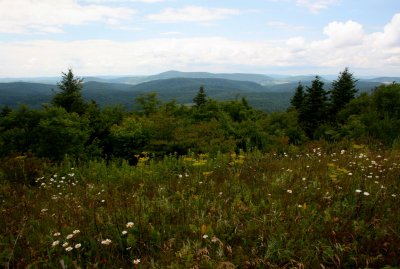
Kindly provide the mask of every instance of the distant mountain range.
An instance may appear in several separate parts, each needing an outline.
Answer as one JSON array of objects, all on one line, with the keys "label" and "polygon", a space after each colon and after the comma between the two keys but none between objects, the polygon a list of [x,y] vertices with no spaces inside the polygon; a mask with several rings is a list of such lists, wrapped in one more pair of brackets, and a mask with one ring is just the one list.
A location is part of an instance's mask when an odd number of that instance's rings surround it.
[{"label": "distant mountain range", "polygon": [[[294,91],[300,81],[307,87],[316,76],[296,76],[286,77],[269,75],[236,73],[237,74],[222,74],[202,72],[189,72],[169,71],[160,74],[149,76],[99,77],[84,77],[84,82],[82,94],[85,99],[94,100],[101,106],[120,104],[124,105],[128,109],[134,108],[136,97],[151,92],[156,92],[161,100],[168,101],[173,99],[182,104],[191,103],[200,86],[204,85],[207,96],[219,100],[231,100],[237,98],[246,97],[250,104],[257,108],[267,111],[283,110],[287,108]],[[22,104],[26,104],[31,107],[38,108],[44,103],[49,103],[58,89],[56,85],[60,78],[38,78],[0,79],[0,106],[7,105],[14,108]],[[400,82],[400,77],[380,77],[368,79],[360,79],[357,84],[360,92],[369,91],[383,83]],[[329,79],[323,79],[327,90],[331,87]]]}]

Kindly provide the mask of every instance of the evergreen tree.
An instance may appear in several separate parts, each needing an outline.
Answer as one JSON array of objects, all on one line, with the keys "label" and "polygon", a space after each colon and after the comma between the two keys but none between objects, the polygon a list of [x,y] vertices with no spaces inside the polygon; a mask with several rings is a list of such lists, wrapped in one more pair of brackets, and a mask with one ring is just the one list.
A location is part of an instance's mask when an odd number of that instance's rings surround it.
[{"label": "evergreen tree", "polygon": [[304,102],[305,96],[304,90],[304,86],[303,86],[300,81],[296,89],[295,93],[290,102],[292,107],[293,107],[298,110],[300,110]]},{"label": "evergreen tree", "polygon": [[332,90],[330,91],[331,97],[331,104],[330,112],[332,117],[335,117],[340,110],[344,108],[345,105],[355,98],[355,94],[357,93],[356,84],[357,80],[353,76],[353,74],[349,72],[347,66],[344,71],[340,73],[338,79],[332,82]]},{"label": "evergreen tree", "polygon": [[62,80],[57,85],[60,90],[54,97],[52,101],[53,105],[64,108],[68,113],[75,112],[81,115],[85,112],[86,108],[86,104],[81,95],[81,93],[83,86],[83,79],[74,77],[74,74],[70,68],[67,73],[62,73]]},{"label": "evergreen tree", "polygon": [[307,90],[305,96],[304,103],[300,110],[299,115],[299,121],[302,126],[308,137],[312,138],[315,132],[321,124],[322,125],[326,120],[327,114],[327,92],[323,89],[324,83],[318,75],[312,82],[311,87],[307,87]]},{"label": "evergreen tree", "polygon": [[204,86],[202,85],[199,90],[197,94],[193,100],[193,101],[195,104],[195,106],[199,108],[200,107],[207,103],[207,96],[204,90]]}]

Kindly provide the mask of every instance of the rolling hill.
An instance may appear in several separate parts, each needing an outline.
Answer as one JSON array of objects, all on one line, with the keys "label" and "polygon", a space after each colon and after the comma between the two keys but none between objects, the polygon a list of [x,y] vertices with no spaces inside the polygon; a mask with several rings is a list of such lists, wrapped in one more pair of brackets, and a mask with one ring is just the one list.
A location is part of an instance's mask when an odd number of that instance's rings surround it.
[{"label": "rolling hill", "polygon": [[[86,100],[94,100],[102,106],[121,104],[130,109],[134,107],[136,98],[140,95],[156,91],[161,101],[169,101],[173,99],[182,104],[190,103],[202,84],[205,88],[206,94],[210,97],[217,100],[231,100],[237,98],[246,97],[250,104],[259,109],[266,111],[285,110],[300,80],[304,86],[309,86],[314,76],[280,77],[275,79],[270,76],[254,74],[218,74],[203,72],[187,72],[170,71],[151,76],[101,77],[85,77],[82,94]],[[43,103],[49,103],[57,88],[56,83],[14,82],[0,83],[0,106],[7,105],[14,108],[24,103],[33,108],[40,108]],[[383,83],[394,81],[400,82],[400,78],[394,77],[382,77],[369,79],[360,79],[357,84],[360,92],[367,92]],[[325,89],[330,90],[331,82],[325,78]],[[44,80],[38,77],[36,81]]]}]

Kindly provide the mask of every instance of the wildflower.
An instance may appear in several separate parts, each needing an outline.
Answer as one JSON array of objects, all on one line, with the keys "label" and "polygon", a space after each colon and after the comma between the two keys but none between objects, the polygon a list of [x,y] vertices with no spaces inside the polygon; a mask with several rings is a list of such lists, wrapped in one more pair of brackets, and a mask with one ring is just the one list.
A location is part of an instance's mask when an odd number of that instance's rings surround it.
[{"label": "wildflower", "polygon": [[126,225],[127,228],[132,228],[134,225],[134,223],[132,222],[128,222]]},{"label": "wildflower", "polygon": [[66,239],[70,239],[73,238],[74,234],[71,234],[67,235]]},{"label": "wildflower", "polygon": [[49,210],[46,208],[44,208],[40,211],[43,213]]},{"label": "wildflower", "polygon": [[359,193],[363,192],[361,190],[357,189],[356,188],[355,192]]},{"label": "wildflower", "polygon": [[287,192],[287,193],[292,194],[292,190],[288,189]]},{"label": "wildflower", "polygon": [[75,245],[75,249],[79,249],[81,246],[81,244],[79,243]]},{"label": "wildflower", "polygon": [[207,236],[209,235],[205,234],[203,235],[203,239],[207,239],[209,237]]},{"label": "wildflower", "polygon": [[58,232],[56,232],[52,235],[55,237],[62,235]]},{"label": "wildflower", "polygon": [[105,245],[109,245],[112,241],[110,239],[104,239],[106,240],[102,240],[101,243],[101,244]]},{"label": "wildflower", "polygon": [[354,175],[350,172],[347,174],[350,176]]},{"label": "wildflower", "polygon": [[73,234],[77,234],[80,233],[80,230],[75,230],[74,229]]},{"label": "wildflower", "polygon": [[53,242],[52,245],[54,247],[58,245],[59,245],[60,241],[59,243],[59,240],[57,240]]},{"label": "wildflower", "polygon": [[124,230],[123,232],[122,230],[122,235],[126,235],[128,232]]},{"label": "wildflower", "polygon": [[398,196],[395,194],[390,195],[393,197],[394,197]]},{"label": "wildflower", "polygon": [[364,192],[362,193],[366,196],[367,196],[371,195],[367,192]]},{"label": "wildflower", "polygon": [[103,203],[106,201],[104,199],[100,201]]},{"label": "wildflower", "polygon": [[73,248],[69,246],[69,248],[68,246],[65,250],[68,252],[71,252],[69,251],[73,250]]},{"label": "wildflower", "polygon": [[63,243],[62,247],[64,247],[64,248],[68,246],[69,244],[70,243],[67,242]]},{"label": "wildflower", "polygon": [[182,178],[184,176],[181,174],[179,174],[179,178]]},{"label": "wildflower", "polygon": [[135,259],[134,258],[133,263],[136,265],[140,263],[140,259]]}]

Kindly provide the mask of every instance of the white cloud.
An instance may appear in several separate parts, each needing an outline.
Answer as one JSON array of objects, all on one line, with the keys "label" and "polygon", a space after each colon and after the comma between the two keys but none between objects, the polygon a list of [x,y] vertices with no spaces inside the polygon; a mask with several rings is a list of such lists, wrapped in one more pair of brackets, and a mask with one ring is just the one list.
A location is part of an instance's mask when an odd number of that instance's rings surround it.
[{"label": "white cloud", "polygon": [[325,9],[332,5],[336,4],[340,2],[340,0],[297,0],[297,5],[305,7],[305,8],[309,9],[310,12],[314,13],[318,13],[320,10]]},{"label": "white cloud", "polygon": [[115,8],[99,5],[80,5],[74,0],[2,0],[0,3],[0,33],[15,33],[38,32],[44,32],[57,33],[62,32],[63,25],[78,25],[91,22],[103,22],[112,25],[117,25],[122,21],[130,19],[136,12],[135,10],[126,8]]},{"label": "white cloud", "polygon": [[324,28],[323,32],[329,37],[329,41],[333,44],[338,47],[356,45],[363,43],[364,35],[363,30],[363,26],[356,22],[350,20],[344,23],[335,21],[330,23]]},{"label": "white cloud", "polygon": [[[400,14],[398,14],[380,31],[369,34],[365,33],[361,25],[353,21],[341,22],[331,22],[323,30],[327,37],[319,40],[307,40],[302,37],[296,37],[286,40],[273,41],[263,40],[241,41],[218,37],[188,38],[167,36],[163,38],[126,42],[99,40],[71,41],[70,42],[41,40],[37,41],[15,42],[0,42],[0,76],[31,76],[58,75],[69,67],[73,68],[77,75],[120,74],[152,74],[171,69],[190,71],[228,71],[267,72],[276,68],[302,68],[306,66],[312,66],[316,68],[315,73],[322,69],[335,74],[347,65],[357,73],[357,70],[370,70],[368,74],[389,75],[398,75],[400,68],[400,41],[398,29]],[[311,71],[304,69],[307,74]]]},{"label": "white cloud", "polygon": [[197,6],[187,6],[179,9],[168,8],[160,13],[156,14],[152,14],[148,16],[148,19],[155,21],[170,23],[183,22],[209,22],[224,19],[230,16],[240,14],[241,12],[235,9],[219,8],[208,8]]},{"label": "white cloud", "polygon": [[391,22],[386,25],[383,32],[377,33],[374,36],[376,40],[377,44],[387,47],[396,47],[400,46],[400,13],[398,13],[392,18]]}]

